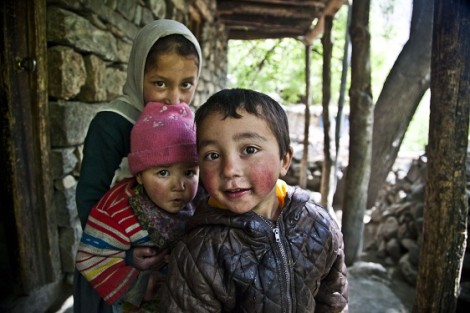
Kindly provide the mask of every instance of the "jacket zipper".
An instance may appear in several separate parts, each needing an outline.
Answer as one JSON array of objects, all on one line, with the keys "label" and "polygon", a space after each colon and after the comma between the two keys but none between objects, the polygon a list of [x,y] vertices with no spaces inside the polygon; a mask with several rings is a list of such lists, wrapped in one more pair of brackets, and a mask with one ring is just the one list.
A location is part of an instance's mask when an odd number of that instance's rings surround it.
[{"label": "jacket zipper", "polygon": [[[281,255],[282,262],[282,269],[283,269],[286,282],[286,289],[287,309],[287,313],[292,312],[291,286],[291,278],[289,272],[289,264],[286,252],[281,240],[280,229],[277,222],[274,223],[261,216],[265,223],[270,227],[273,232],[277,246]],[[278,220],[281,218],[281,213]]]}]

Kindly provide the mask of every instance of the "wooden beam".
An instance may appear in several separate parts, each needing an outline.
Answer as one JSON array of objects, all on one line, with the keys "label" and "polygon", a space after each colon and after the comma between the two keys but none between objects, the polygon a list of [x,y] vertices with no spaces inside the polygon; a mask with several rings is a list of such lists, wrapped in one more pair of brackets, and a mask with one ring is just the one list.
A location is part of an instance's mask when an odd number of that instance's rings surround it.
[{"label": "wooden beam", "polygon": [[257,3],[241,4],[237,1],[223,1],[218,2],[217,13],[222,18],[228,15],[249,15],[264,16],[272,19],[278,17],[305,18],[313,19],[313,18],[318,16],[324,9],[324,5],[321,3],[304,3],[303,5],[281,4],[261,4]]},{"label": "wooden beam", "polygon": [[236,0],[238,1],[230,0],[220,0],[216,3],[233,2],[237,3],[240,5],[247,5],[251,3],[257,4],[272,5],[281,5],[300,6],[304,6],[310,4],[321,5],[326,6],[326,4],[331,0]]}]

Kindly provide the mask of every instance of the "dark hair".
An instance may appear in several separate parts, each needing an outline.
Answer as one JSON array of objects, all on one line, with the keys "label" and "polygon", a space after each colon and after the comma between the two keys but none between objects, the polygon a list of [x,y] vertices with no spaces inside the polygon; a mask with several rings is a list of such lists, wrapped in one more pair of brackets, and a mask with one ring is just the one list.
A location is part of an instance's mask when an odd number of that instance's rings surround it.
[{"label": "dark hair", "polygon": [[178,34],[172,34],[161,38],[156,41],[151,48],[147,56],[145,67],[145,72],[156,65],[156,61],[158,57],[163,54],[171,53],[175,53],[183,57],[195,56],[199,66],[199,55],[197,50],[193,43],[182,35]]},{"label": "dark hair", "polygon": [[224,119],[228,117],[233,118],[241,118],[242,116],[236,112],[239,109],[243,109],[261,119],[265,120],[278,141],[281,159],[288,152],[290,145],[290,140],[288,122],[287,116],[285,111],[280,104],[270,97],[265,94],[253,90],[234,88],[236,89],[224,89],[214,94],[201,106],[197,110],[195,114],[195,122],[198,130],[206,117],[212,113],[216,112],[222,114]]}]

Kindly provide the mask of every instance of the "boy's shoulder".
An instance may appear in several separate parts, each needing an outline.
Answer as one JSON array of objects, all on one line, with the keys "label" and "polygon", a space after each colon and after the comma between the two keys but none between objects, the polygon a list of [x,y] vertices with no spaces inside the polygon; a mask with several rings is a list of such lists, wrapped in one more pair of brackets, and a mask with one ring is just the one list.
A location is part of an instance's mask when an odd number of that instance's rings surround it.
[{"label": "boy's shoulder", "polygon": [[309,216],[319,223],[326,227],[335,229],[339,229],[338,223],[334,217],[329,213],[327,209],[322,206],[313,199],[311,193],[307,190],[301,188],[297,186],[289,186],[288,194],[292,202],[298,206],[300,206],[310,212]]}]

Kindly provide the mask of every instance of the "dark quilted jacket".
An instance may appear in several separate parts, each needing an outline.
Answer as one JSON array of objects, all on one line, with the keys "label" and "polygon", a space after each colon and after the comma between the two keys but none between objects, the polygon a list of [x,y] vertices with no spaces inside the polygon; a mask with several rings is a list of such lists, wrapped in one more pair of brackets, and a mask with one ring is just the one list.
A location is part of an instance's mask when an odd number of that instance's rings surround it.
[{"label": "dark quilted jacket", "polygon": [[347,312],[348,288],[344,259],[342,235],[337,225],[330,217],[324,209],[308,201],[310,195],[298,188],[289,187],[286,205],[276,223],[271,222],[252,212],[239,215],[227,211],[204,206],[197,209],[192,224],[192,231],[177,245],[172,254],[167,282],[161,290],[161,312],[252,312]]}]

